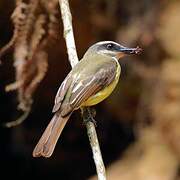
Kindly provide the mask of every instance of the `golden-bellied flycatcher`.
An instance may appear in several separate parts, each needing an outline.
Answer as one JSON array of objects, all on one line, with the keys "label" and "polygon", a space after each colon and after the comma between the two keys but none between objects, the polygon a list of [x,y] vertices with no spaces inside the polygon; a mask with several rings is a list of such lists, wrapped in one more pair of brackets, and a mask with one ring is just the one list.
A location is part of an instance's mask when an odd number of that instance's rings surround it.
[{"label": "golden-bellied flycatcher", "polygon": [[139,47],[135,48],[128,48],[121,45],[117,43],[110,41],[103,41],[95,44],[90,47],[87,51],[83,57],[70,72],[64,80],[61,85],[56,95],[53,110],[54,115],[35,148],[33,152],[33,156],[36,157],[42,156],[46,157],[50,157],[52,154],[59,137],[64,127],[73,111],[85,106],[92,106],[102,101],[110,95],[114,89],[118,82],[121,70],[118,60],[127,54],[138,54],[141,50]]}]

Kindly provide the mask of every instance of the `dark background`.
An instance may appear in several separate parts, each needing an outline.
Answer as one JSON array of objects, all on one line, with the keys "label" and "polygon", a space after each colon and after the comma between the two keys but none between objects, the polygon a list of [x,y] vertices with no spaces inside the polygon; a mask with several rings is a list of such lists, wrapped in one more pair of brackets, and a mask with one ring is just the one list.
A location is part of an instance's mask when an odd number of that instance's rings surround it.
[{"label": "dark background", "polygon": [[[180,65],[179,60],[179,52],[180,38],[179,34],[180,4],[177,0],[172,1],[160,0],[142,0],[138,1],[132,0],[114,0],[110,1],[102,0],[75,0],[70,2],[72,14],[75,37],[79,59],[81,58],[88,47],[95,42],[103,40],[113,40],[127,46],[134,47],[139,46],[143,48],[143,53],[139,56],[126,57],[121,60],[122,72],[119,84],[113,94],[108,99],[96,106],[97,131],[102,152],[105,164],[108,168],[108,179],[117,179],[130,180],[134,178],[141,179],[175,180],[179,178],[178,172],[179,166],[179,121],[180,89],[179,84],[180,80],[179,69]],[[52,116],[51,112],[53,105],[56,92],[59,86],[71,68],[67,58],[65,43],[63,36],[63,29],[59,12],[59,24],[57,36],[57,40],[51,44],[46,50],[48,54],[48,70],[45,77],[39,85],[33,96],[34,102],[33,101],[31,112],[27,119],[21,125],[11,128],[0,127],[0,150],[1,176],[17,178],[58,178],[66,180],[70,179],[79,180],[87,179],[96,173],[92,155],[85,127],[83,124],[79,111],[75,112],[66,126],[51,158],[47,159],[41,158],[32,158],[32,151]],[[20,115],[17,109],[18,100],[16,91],[8,93],[5,92],[5,86],[15,80],[15,73],[13,65],[13,49],[1,57],[2,63],[0,66],[0,119],[2,123],[14,120]],[[15,2],[11,0],[0,0],[0,47],[2,47],[11,39],[13,32],[13,25],[10,17],[15,7]],[[158,164],[158,170],[153,168],[154,164]],[[154,147],[152,151],[150,147]]]}]

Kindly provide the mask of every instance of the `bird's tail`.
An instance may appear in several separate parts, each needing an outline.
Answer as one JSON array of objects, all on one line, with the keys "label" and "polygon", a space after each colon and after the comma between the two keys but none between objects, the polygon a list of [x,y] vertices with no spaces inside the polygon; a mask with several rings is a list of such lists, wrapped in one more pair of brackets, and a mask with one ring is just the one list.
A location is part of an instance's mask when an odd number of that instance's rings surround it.
[{"label": "bird's tail", "polygon": [[58,113],[56,113],[51,120],[43,134],[38,143],[34,149],[33,153],[33,157],[39,157],[41,156],[46,157],[50,157],[52,154],[54,150],[54,149],[59,137],[71,114],[65,117],[60,117],[62,116]]}]

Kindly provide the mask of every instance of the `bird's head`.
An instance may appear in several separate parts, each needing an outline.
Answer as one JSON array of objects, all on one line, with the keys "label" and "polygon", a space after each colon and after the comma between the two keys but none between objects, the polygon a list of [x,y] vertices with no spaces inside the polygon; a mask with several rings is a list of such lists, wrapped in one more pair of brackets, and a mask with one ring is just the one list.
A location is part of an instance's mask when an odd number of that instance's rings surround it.
[{"label": "bird's head", "polygon": [[102,42],[98,42],[91,46],[87,51],[85,55],[92,55],[99,54],[112,57],[117,59],[121,59],[119,58],[126,56],[124,55],[139,54],[142,50],[142,49],[138,47],[134,48],[131,48],[125,47],[115,42],[111,41],[100,41]]}]

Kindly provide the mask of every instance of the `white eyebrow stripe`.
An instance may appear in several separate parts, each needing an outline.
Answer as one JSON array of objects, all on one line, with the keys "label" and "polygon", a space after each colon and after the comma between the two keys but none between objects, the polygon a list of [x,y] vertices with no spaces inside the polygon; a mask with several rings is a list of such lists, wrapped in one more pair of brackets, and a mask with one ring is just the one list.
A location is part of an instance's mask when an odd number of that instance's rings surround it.
[{"label": "white eyebrow stripe", "polygon": [[120,45],[118,43],[111,41],[102,41],[95,44],[100,45],[111,43],[113,44]]}]

